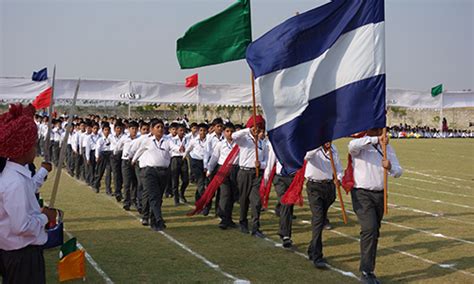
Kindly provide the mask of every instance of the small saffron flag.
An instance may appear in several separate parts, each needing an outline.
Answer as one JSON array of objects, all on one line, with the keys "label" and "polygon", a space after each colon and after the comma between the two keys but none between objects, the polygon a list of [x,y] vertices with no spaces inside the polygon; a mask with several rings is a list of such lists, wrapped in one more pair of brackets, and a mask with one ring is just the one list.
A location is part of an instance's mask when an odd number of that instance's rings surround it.
[{"label": "small saffron flag", "polygon": [[52,89],[53,88],[49,87],[48,88],[39,94],[32,103],[36,110],[49,107],[52,95]]},{"label": "small saffron flag", "polygon": [[440,84],[436,86],[431,89],[431,93],[432,97],[436,97],[437,96],[443,92],[443,84]]},{"label": "small saffron flag", "polygon": [[35,81],[42,81],[47,80],[47,68],[44,68],[36,72],[34,71],[32,75],[32,80]]},{"label": "small saffron flag", "polygon": [[198,84],[198,74],[196,73],[186,78],[185,82],[185,86],[188,88],[196,87]]},{"label": "small saffron flag", "polygon": [[85,252],[82,250],[76,250],[61,259],[58,264],[58,271],[59,281],[61,282],[69,280],[78,279],[84,278],[86,274],[85,267]]}]

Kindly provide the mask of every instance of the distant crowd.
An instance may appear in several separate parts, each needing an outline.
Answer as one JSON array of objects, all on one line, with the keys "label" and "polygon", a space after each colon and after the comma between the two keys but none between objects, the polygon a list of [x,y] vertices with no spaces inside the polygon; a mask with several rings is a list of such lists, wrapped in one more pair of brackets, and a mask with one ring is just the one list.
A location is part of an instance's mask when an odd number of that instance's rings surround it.
[{"label": "distant crowd", "polygon": [[474,132],[471,130],[452,129],[448,129],[440,130],[435,128],[431,128],[427,126],[413,126],[405,124],[394,125],[390,127],[388,132],[390,138],[401,138],[399,139],[408,138],[470,138],[474,138]]}]

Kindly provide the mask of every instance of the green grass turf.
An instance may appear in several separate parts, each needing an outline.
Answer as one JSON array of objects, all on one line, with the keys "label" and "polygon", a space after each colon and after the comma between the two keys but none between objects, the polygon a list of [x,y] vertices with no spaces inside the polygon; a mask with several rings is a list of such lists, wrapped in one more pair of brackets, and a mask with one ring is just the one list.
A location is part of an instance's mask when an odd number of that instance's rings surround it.
[{"label": "green grass turf", "polygon": [[[356,283],[357,280],[331,270],[324,271],[316,270],[307,259],[295,252],[305,253],[311,237],[311,214],[307,204],[295,210],[296,217],[293,228],[294,250],[285,250],[270,241],[243,235],[237,230],[223,231],[217,228],[218,220],[211,216],[186,217],[185,213],[191,208],[186,206],[174,207],[172,199],[165,199],[163,211],[168,227],[166,233],[215,264],[219,265],[219,270],[212,269],[202,261],[158,233],[152,231],[139,223],[136,212],[131,212],[134,216],[121,209],[121,205],[103,193],[96,194],[83,184],[63,174],[55,207],[65,210],[65,229],[76,237],[107,275],[116,283],[178,283],[203,282],[217,283],[233,282],[219,271],[224,271],[238,278],[258,283],[312,283],[316,282],[335,283]],[[376,273],[382,282],[474,283],[474,140],[462,139],[444,140],[391,140],[405,173],[401,179],[389,178],[389,213],[384,219],[378,251]],[[328,213],[335,230],[324,232],[324,253],[329,263],[339,269],[353,273],[358,276],[359,252],[359,227],[356,216],[348,212],[349,222],[346,226],[342,222],[338,199]],[[279,243],[277,232],[279,220],[270,212],[262,212],[262,229],[270,239]],[[56,266],[58,259],[58,249],[45,251],[48,284],[57,282]],[[88,262],[86,283],[104,283],[103,279]],[[347,159],[347,138],[336,141],[344,167]],[[53,174],[42,188],[43,198],[48,201],[52,185]],[[346,209],[352,210],[350,197],[343,193]],[[192,184],[187,191],[188,200],[192,199],[195,188]],[[272,191],[269,209],[274,209],[275,195]],[[238,205],[234,210],[234,219],[238,221]]]}]

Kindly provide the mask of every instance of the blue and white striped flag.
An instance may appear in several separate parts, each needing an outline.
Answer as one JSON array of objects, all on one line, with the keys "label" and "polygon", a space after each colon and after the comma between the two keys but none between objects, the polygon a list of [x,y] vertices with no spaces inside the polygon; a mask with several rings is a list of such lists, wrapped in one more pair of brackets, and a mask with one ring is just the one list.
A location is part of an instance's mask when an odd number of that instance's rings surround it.
[{"label": "blue and white striped flag", "polygon": [[274,151],[288,173],[293,172],[302,166],[304,157],[307,151],[317,148],[326,142],[364,130],[377,127],[384,127],[386,123],[385,108],[385,69],[384,0],[335,0],[327,4],[291,18],[273,29],[248,46],[246,58],[255,76],[267,122],[267,128]]}]

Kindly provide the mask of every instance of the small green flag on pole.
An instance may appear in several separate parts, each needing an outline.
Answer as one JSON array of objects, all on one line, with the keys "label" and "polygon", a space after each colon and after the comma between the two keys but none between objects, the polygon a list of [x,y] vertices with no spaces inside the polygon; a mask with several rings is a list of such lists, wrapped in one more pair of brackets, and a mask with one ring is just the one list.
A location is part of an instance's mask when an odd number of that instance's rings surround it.
[{"label": "small green flag on pole", "polygon": [[250,4],[250,0],[238,0],[238,1],[220,13],[202,21],[190,27],[183,37],[177,39],[177,56],[181,69],[193,68],[227,62],[245,58],[246,48],[252,42],[251,29]]},{"label": "small green flag on pole", "polygon": [[443,84],[440,84],[436,86],[431,89],[431,93],[432,97],[435,97],[443,92]]}]

